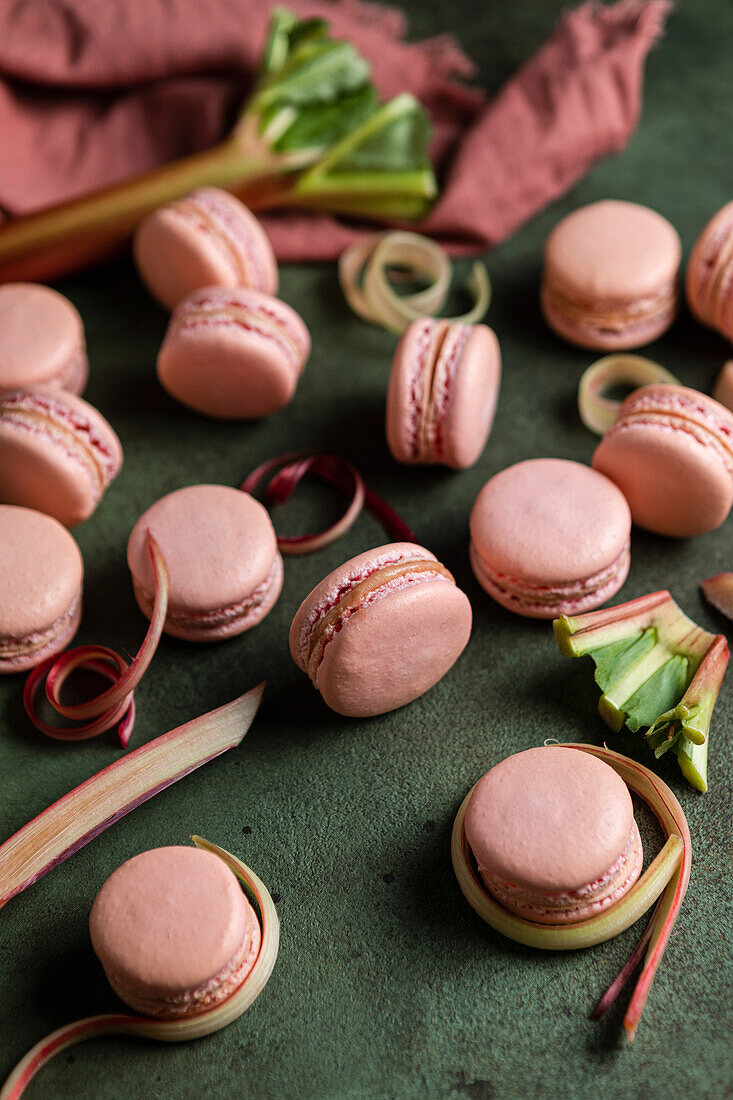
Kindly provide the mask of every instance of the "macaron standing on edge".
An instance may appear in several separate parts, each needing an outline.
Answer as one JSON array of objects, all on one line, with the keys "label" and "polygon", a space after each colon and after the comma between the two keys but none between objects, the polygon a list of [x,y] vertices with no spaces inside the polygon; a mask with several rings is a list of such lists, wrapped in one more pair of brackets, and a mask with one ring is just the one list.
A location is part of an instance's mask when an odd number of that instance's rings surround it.
[{"label": "macaron standing on edge", "polygon": [[94,901],[89,920],[92,945],[116,994],[130,1007],[146,1016],[177,1020],[197,1015],[225,1001],[243,984],[257,960],[261,944],[261,928],[256,914],[233,873],[216,854],[196,848],[172,846],[148,850],[123,863],[105,882]]},{"label": "macaron standing on edge", "polygon": [[470,517],[470,559],[477,580],[493,599],[509,610],[528,617],[549,619],[566,614],[578,614],[600,606],[620,589],[629,571],[631,514],[624,495],[613,482],[584,464],[558,459],[530,459],[508,467],[490,479],[477,496]]},{"label": "macaron standing on edge", "polygon": [[170,584],[168,611],[163,630],[170,635],[192,642],[213,642],[236,636],[258,624],[275,604],[283,584],[283,564],[270,518],[265,508],[250,495],[232,487],[217,485],[198,485],[181,488],[156,501],[137,521],[128,540],[127,559],[139,608],[150,619],[154,602],[154,575],[147,551],[146,536],[148,529],[155,538],[166,561]]},{"label": "macaron standing on edge", "polygon": [[733,413],[712,398],[686,387],[666,384],[644,386],[631,393],[622,403],[616,420],[600,441],[592,460],[593,467],[615,482],[628,500],[634,523],[658,534],[680,537],[700,535],[719,527],[727,517],[733,504]]},{"label": "macaron standing on edge", "polygon": [[0,504],[0,673],[12,673],[30,669],[64,649],[78,629],[81,616],[83,565],[81,554],[74,539],[56,519],[31,509]]},{"label": "macaron standing on edge", "polygon": [[390,451],[398,461],[409,464],[442,464],[458,469],[469,467],[477,461],[487,441],[495,413],[501,373],[501,359],[498,341],[492,330],[484,325],[471,325],[425,318],[413,322],[404,333],[395,352],[388,390],[386,410],[386,434]]},{"label": "macaron standing on edge", "polygon": [[88,376],[88,365],[83,325],[79,313],[69,300],[51,288],[36,283],[8,283],[0,287],[0,391],[35,385],[55,386],[77,394],[83,392]]},{"label": "macaron standing on edge", "polygon": [[150,292],[164,307],[172,309],[188,294],[203,286],[242,286],[275,295],[278,288],[278,269],[270,241],[259,222],[246,206],[230,193],[215,187],[203,187],[150,213],[138,226],[133,241],[133,252],[138,271]]},{"label": "macaron standing on edge", "polygon": [[308,675],[330,709],[347,716],[367,717],[385,713],[411,702],[437,683],[455,663],[469,640],[472,621],[471,605],[446,568],[426,548],[410,543],[394,543],[379,547],[352,558],[327,576],[300,605],[290,628],[290,652],[297,666]]},{"label": "macaron standing on edge", "polygon": [[37,386],[0,394],[0,501],[34,508],[55,517],[67,527],[74,527],[91,516],[111,483],[120,471],[123,455],[118,437],[103,416],[80,397],[59,389]]},{"label": "macaron standing on edge", "polygon": [[581,922],[606,911],[625,895],[640,875],[643,861],[642,845],[628,788],[618,774],[606,763],[584,752],[561,746],[544,746],[513,754],[496,765],[478,782],[470,796],[464,819],[465,835],[486,888],[504,908],[528,920],[544,924],[567,924]]},{"label": "macaron standing on edge", "polygon": [[172,397],[198,412],[216,418],[249,419],[271,415],[285,406],[293,397],[298,380],[310,352],[310,335],[300,316],[287,304],[268,294],[240,287],[205,287],[192,293],[180,303],[173,314],[157,360],[157,374],[162,385]]},{"label": "macaron standing on edge", "polygon": [[702,323],[715,329],[733,342],[733,202],[728,202],[707,224],[693,246],[686,270],[686,291],[688,303],[693,313]]},{"label": "macaron standing on edge", "polygon": [[549,325],[561,337],[582,347],[599,350],[632,349],[650,343],[670,327],[677,311],[679,297],[677,279],[681,256],[681,244],[677,232],[667,220],[653,210],[635,203],[607,200],[580,207],[562,219],[548,237],[545,247],[541,300],[542,310]]}]

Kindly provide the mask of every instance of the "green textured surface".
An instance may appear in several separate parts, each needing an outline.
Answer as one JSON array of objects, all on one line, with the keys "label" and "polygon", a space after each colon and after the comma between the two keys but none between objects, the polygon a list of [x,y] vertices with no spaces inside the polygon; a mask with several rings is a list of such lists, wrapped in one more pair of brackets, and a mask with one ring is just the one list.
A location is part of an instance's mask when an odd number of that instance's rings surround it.
[{"label": "green textured surface", "polygon": [[[542,242],[560,215],[582,203],[609,196],[646,202],[672,219],[687,252],[708,216],[731,197],[733,94],[730,67],[733,15],[729,0],[700,0],[673,13],[664,45],[649,57],[644,118],[627,152],[597,166],[586,180],[487,258],[496,293],[489,318],[502,343],[505,373],[495,429],[480,464],[461,474],[398,467],[387,453],[382,429],[383,399],[395,338],[361,324],[343,307],[332,266],[293,267],[282,272],[282,296],[301,311],[314,336],[314,353],[290,408],[268,421],[251,425],[210,423],[173,404],[157,385],[152,364],[166,323],[126,262],[62,284],[86,319],[92,371],[87,397],[110,418],[125,445],[125,468],[96,515],[77,531],[86,564],[86,609],[80,637],[135,652],[146,626],[135,605],[124,559],[127,534],[141,511],[168,490],[201,480],[235,484],[258,462],[285,449],[315,445],[348,454],[453,572],[474,603],[475,627],[469,649],[442,683],[407,709],[369,721],[345,720],[329,712],[287,654],[287,632],[293,612],[310,588],[342,560],[384,540],[376,524],[365,516],[342,542],[316,555],[287,561],[283,596],[261,627],[237,640],[207,649],[165,639],[139,691],[135,745],[229,699],[266,677],[270,682],[263,709],[242,746],[147,803],[7,906],[0,919],[0,1080],[38,1038],[79,1016],[120,1009],[88,944],[87,915],[100,884],[123,860],[150,846],[181,843],[194,831],[243,857],[275,893],[282,924],[281,952],[270,984],[250,1011],[226,1031],[193,1044],[167,1047],[132,1039],[98,1040],[60,1056],[29,1088],[27,1097],[314,1098],[723,1097],[731,1088],[729,848],[733,693],[726,683],[712,722],[709,795],[689,791],[671,758],[658,763],[688,813],[694,844],[692,884],[632,1049],[620,1035],[621,1006],[599,1025],[587,1021],[590,1006],[630,953],[640,929],[580,954],[543,954],[515,946],[485,927],[460,895],[449,861],[450,824],[464,793],[490,765],[547,737],[607,744],[650,764],[641,735],[612,735],[598,719],[591,662],[562,659],[547,625],[512,617],[494,605],[474,582],[466,554],[470,503],[487,477],[521,458],[549,455],[589,461],[595,444],[574,409],[576,382],[593,357],[550,336],[538,315],[537,290]],[[0,836],[7,835],[71,787],[119,756],[112,734],[85,745],[58,745],[33,733],[22,714],[20,676],[0,682]],[[438,0],[409,0],[415,37],[453,28],[480,65],[480,80],[492,90],[546,37],[561,3],[500,4],[463,0],[459,27]],[[731,628],[700,599],[699,580],[733,566],[730,520],[720,531],[690,542],[676,542],[634,531],[626,600],[663,587],[707,630]],[[671,332],[649,350],[685,383],[707,391],[730,348],[684,313]],[[315,488],[277,522],[297,530],[332,503]]]}]

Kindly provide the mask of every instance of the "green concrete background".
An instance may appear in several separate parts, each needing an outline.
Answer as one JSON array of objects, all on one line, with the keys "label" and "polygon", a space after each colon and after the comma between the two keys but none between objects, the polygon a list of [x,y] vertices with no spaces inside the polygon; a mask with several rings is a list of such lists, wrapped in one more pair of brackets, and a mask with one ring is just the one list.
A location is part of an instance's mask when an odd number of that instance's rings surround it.
[{"label": "green concrete background", "polygon": [[[733,93],[730,68],[733,15],[729,0],[700,0],[673,13],[664,43],[648,60],[644,118],[627,152],[596,167],[587,179],[487,258],[496,293],[489,318],[503,346],[504,378],[494,432],[478,466],[463,473],[399,468],[386,452],[382,405],[395,338],[362,324],[344,308],[332,265],[289,267],[282,272],[282,296],[301,311],[314,336],[314,352],[291,407],[262,424],[211,423],[172,403],[156,383],[152,364],[167,322],[125,262],[61,283],[85,318],[92,369],[87,395],[112,421],[125,447],[125,467],[96,515],[76,532],[86,563],[85,615],[79,638],[135,652],[146,627],[133,599],[124,557],[127,535],[141,511],[166,491],[200,480],[236,484],[257,462],[289,448],[313,446],[347,454],[453,572],[472,600],[476,621],[470,646],[452,672],[428,694],[402,711],[362,722],[332,715],[288,657],[287,634],[293,612],[310,588],[342,560],[385,540],[375,522],[363,516],[345,539],[317,555],[287,561],[284,591],[275,609],[257,630],[220,646],[199,647],[165,638],[140,688],[134,746],[228,700],[265,678],[270,682],[261,712],[242,746],[154,798],[7,906],[0,923],[0,1079],[38,1038],[79,1016],[120,1009],[89,946],[86,917],[99,886],[122,861],[151,846],[182,843],[195,831],[239,855],[264,879],[276,898],[282,924],[281,951],[272,979],[253,1009],[224,1032],[195,1043],[169,1047],[134,1039],[99,1040],[63,1054],[29,1087],[28,1097],[318,1098],[723,1097],[731,1086],[729,855],[732,695],[730,675],[716,709],[711,737],[710,792],[702,797],[688,789],[671,761],[658,765],[688,813],[695,851],[690,889],[631,1050],[620,1035],[621,1005],[600,1025],[587,1021],[591,1006],[629,954],[642,926],[594,950],[546,955],[511,944],[483,925],[457,890],[449,858],[450,827],[465,790],[497,760],[550,738],[606,743],[649,764],[642,735],[612,735],[599,720],[590,664],[561,658],[548,625],[515,618],[495,606],[472,579],[466,550],[470,504],[487,477],[520,458],[549,455],[589,462],[595,441],[578,420],[574,391],[592,355],[566,346],[547,331],[537,309],[542,240],[560,216],[582,203],[611,196],[648,203],[670,218],[682,235],[686,255],[705,220],[731,196]],[[0,836],[8,835],[58,796],[120,755],[111,734],[89,743],[64,746],[36,735],[22,715],[20,676],[0,683]],[[562,4],[538,1],[502,5],[468,0],[448,10],[436,0],[409,0],[415,37],[453,29],[480,66],[479,80],[491,91],[545,39]],[[699,597],[699,580],[733,566],[730,522],[715,533],[683,543],[635,531],[625,600],[667,586],[686,611],[707,630],[731,630]],[[648,350],[686,383],[708,391],[730,348],[684,312],[669,334]],[[326,492],[313,487],[276,519],[281,531],[303,529],[336,506]],[[658,842],[646,821],[647,849]]]}]

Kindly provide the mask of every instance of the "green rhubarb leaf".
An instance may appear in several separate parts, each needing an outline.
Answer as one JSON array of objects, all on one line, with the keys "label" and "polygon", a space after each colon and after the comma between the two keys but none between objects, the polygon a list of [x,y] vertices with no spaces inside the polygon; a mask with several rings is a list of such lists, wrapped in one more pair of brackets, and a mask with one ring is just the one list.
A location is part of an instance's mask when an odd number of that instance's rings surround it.
[{"label": "green rhubarb leaf", "polygon": [[309,39],[299,45],[285,62],[281,70],[273,72],[265,78],[255,93],[249,108],[260,111],[273,105],[301,107],[316,104],[333,103],[344,95],[350,94],[369,83],[370,65],[349,42]]},{"label": "green rhubarb leaf", "polygon": [[624,707],[627,713],[626,725],[633,733],[642,728],[653,725],[661,713],[673,708],[680,700],[689,685],[691,678],[688,658],[678,655],[673,657],[659,669],[625,702]]},{"label": "green rhubarb leaf", "polygon": [[596,665],[595,681],[604,693],[629,672],[633,665],[653,649],[657,641],[657,632],[652,627],[637,636],[623,639],[589,651]]},{"label": "green rhubarb leaf", "polygon": [[376,91],[368,84],[351,95],[343,96],[336,104],[307,106],[296,112],[291,112],[289,117],[279,108],[270,111],[264,119],[264,133],[273,132],[277,119],[286,122],[280,133],[274,136],[272,147],[275,151],[284,153],[314,148],[327,149],[373,114],[377,106]]}]

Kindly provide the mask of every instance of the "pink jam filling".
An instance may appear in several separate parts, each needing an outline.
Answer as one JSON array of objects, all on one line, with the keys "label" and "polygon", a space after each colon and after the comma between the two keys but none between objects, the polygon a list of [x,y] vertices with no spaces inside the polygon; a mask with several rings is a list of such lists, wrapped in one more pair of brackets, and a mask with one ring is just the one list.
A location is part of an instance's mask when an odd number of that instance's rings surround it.
[{"label": "pink jam filling", "polygon": [[[36,425],[32,421],[13,417],[13,412],[40,414],[54,425],[71,434],[75,443],[83,448],[85,453],[93,462],[100,474],[103,489],[113,480],[120,468],[120,455],[110,450],[105,441],[90,422],[80,411],[71,409],[47,396],[20,391],[3,396],[1,415],[7,415],[18,428],[45,434],[45,426],[41,423]],[[79,456],[72,447],[66,446],[67,453],[78,462]],[[63,437],[54,436],[54,442],[62,445]]]}]

